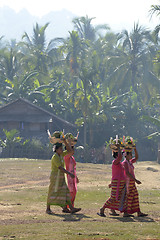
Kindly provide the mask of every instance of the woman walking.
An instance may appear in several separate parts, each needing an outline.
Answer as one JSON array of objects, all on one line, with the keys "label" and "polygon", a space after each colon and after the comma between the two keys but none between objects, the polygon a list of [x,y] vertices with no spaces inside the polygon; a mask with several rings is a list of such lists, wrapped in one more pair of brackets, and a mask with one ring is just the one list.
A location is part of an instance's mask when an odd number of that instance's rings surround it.
[{"label": "woman walking", "polygon": [[[64,158],[66,169],[68,172],[72,173],[75,177],[76,178],[72,178],[68,173],[67,177],[69,192],[70,190],[71,200],[72,205],[74,208],[74,203],[77,191],[77,183],[79,183],[79,181],[76,174],[76,162],[74,157],[69,154],[64,157]],[[73,155],[74,153],[74,146],[71,146],[71,147],[73,151]]]},{"label": "woman walking", "polygon": [[[56,143],[55,146],[54,152],[55,152],[51,160],[51,169],[50,182],[47,201],[47,206],[46,213],[49,214],[53,214],[50,207],[52,205],[56,205],[61,206],[63,210],[61,211],[68,213],[73,213],[77,212],[81,210],[81,208],[74,208],[71,203],[71,199],[69,190],[66,184],[64,174],[70,175],[71,178],[75,178],[75,175],[64,168],[64,157],[65,155],[69,155],[69,156],[73,155],[73,151],[70,147],[65,138],[63,138],[63,141],[66,147],[66,148],[65,152],[64,150],[63,152],[62,143]],[[69,206],[70,210],[67,208],[67,204]]]},{"label": "woman walking", "polygon": [[[113,152],[113,157],[115,158],[112,162],[112,174],[111,191],[111,195],[109,199],[105,202],[104,206],[100,209],[100,213],[97,214],[103,217],[106,217],[105,213],[104,215],[105,208],[107,208],[111,209],[111,215],[116,215],[114,216],[120,215],[116,213],[115,210],[120,210],[118,211],[124,212],[126,208],[126,202],[122,200],[123,194],[125,190],[125,179],[123,167],[121,162],[122,158],[122,155],[119,144],[117,144],[118,150],[118,152]],[[120,203],[124,202],[123,203],[123,204]]]},{"label": "woman walking", "polygon": [[138,184],[141,184],[141,182],[135,178],[134,169],[133,163],[134,163],[137,161],[138,157],[138,153],[135,146],[135,158],[132,158],[132,152],[126,152],[126,157],[124,161],[122,163],[124,167],[125,177],[126,177],[127,195],[127,212],[128,214],[132,214],[136,212],[138,217],[144,217],[148,215],[149,214],[145,214],[140,211],[139,202],[138,192],[136,187],[135,182]]}]

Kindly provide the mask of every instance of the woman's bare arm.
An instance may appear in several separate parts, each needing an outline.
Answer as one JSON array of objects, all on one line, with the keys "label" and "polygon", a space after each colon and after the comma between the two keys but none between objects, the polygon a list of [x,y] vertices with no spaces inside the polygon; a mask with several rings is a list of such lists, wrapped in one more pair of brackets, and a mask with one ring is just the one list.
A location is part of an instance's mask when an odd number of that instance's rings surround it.
[{"label": "woman's bare arm", "polygon": [[137,184],[141,184],[141,182],[134,177],[128,170],[125,170],[127,176],[135,181]]},{"label": "woman's bare arm", "polygon": [[66,149],[68,153],[67,155],[72,156],[74,154],[74,150],[72,149],[70,144],[67,142],[65,138],[63,138],[63,141],[66,147]]},{"label": "woman's bare arm", "polygon": [[69,175],[73,178],[75,178],[75,175],[71,173],[61,166],[59,167],[60,171],[62,171],[64,173]]}]

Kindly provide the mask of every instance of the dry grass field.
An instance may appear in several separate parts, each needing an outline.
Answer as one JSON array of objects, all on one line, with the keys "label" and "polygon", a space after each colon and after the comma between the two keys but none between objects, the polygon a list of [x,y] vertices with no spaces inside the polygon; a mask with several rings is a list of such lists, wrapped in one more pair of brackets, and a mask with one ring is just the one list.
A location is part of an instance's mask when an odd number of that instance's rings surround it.
[{"label": "dry grass field", "polygon": [[148,217],[142,218],[138,218],[135,214],[135,218],[123,218],[121,214],[117,217],[110,216],[108,210],[106,210],[107,218],[102,218],[97,215],[99,209],[110,195],[110,190],[108,187],[111,177],[111,165],[91,164],[87,164],[77,163],[77,172],[80,182],[78,186],[78,191],[75,206],[82,208],[82,211],[76,214],[66,214],[62,213],[61,208],[54,206],[52,208],[54,215],[48,215],[45,213],[47,193],[49,184],[50,166],[50,160],[10,159],[0,159],[0,240],[18,239],[23,240],[60,240],[58,239],[85,240],[93,239],[102,240],[160,240],[160,166],[155,162],[140,162],[135,165],[135,170],[136,176],[143,184],[137,186],[139,192],[140,206],[143,212],[148,213]]}]

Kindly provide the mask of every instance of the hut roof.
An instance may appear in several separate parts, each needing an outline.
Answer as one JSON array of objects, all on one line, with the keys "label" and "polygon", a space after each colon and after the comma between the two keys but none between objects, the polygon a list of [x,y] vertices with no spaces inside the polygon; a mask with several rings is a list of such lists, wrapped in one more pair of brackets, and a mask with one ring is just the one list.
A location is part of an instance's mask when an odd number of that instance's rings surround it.
[{"label": "hut roof", "polygon": [[41,122],[46,122],[51,121],[52,118],[53,122],[55,120],[61,122],[61,123],[70,127],[76,128],[77,127],[73,124],[65,120],[46,110],[32,103],[25,99],[21,98],[18,99],[7,104],[1,107],[0,108],[0,121],[23,121],[36,122],[34,121]]}]

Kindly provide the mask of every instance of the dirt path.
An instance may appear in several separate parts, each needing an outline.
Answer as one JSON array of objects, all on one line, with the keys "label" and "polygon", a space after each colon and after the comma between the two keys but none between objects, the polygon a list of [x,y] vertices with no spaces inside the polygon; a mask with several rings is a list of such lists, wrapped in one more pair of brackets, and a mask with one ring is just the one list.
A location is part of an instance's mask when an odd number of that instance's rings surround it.
[{"label": "dirt path", "polygon": [[45,184],[45,186],[49,184],[49,180],[38,180],[36,181],[27,181],[24,183],[18,183],[9,185],[1,186],[0,185],[0,190],[8,189],[12,188],[21,187],[27,187],[28,189],[28,186],[32,185],[37,186],[35,185],[40,184],[44,186]]}]

